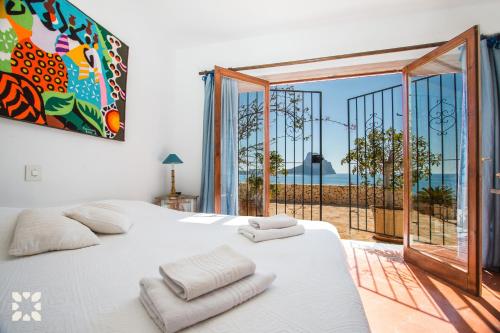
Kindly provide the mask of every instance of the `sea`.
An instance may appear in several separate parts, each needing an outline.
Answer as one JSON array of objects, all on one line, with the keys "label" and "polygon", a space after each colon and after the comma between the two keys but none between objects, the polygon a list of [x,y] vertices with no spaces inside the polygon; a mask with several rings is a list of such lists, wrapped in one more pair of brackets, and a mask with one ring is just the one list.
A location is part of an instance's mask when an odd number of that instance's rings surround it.
[{"label": "sea", "polygon": [[[295,176],[292,174],[285,175],[271,176],[271,184],[305,184],[320,184],[320,176],[318,175],[308,175],[296,174]],[[457,178],[456,174],[444,174],[443,178],[441,174],[433,174],[431,177],[431,186],[434,187],[443,185],[449,187],[454,191],[456,191],[456,186]],[[349,173],[339,173],[335,174],[323,175],[322,184],[327,185],[349,185]],[[421,189],[429,186],[429,180],[427,179],[419,182],[418,187]],[[246,183],[246,174],[240,174],[239,179],[240,183]],[[351,184],[356,186],[356,176],[351,174]],[[373,178],[369,178],[368,183],[373,185]],[[361,184],[362,180],[360,176],[359,181]],[[414,187],[416,188],[416,183]]]}]

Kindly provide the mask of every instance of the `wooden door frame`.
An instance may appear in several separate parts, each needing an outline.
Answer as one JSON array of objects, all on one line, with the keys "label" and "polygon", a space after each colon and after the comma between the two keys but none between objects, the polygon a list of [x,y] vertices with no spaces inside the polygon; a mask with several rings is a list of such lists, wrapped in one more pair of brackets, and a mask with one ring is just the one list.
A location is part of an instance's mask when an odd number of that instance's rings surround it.
[{"label": "wooden door frame", "polygon": [[263,182],[263,199],[264,203],[263,212],[264,217],[269,215],[270,171],[270,111],[269,107],[270,101],[270,82],[256,77],[231,70],[222,67],[216,66],[214,68],[214,130],[214,213],[221,214],[221,129],[222,107],[222,78],[225,77],[241,81],[247,82],[264,87],[264,99],[263,103],[264,107],[263,121],[264,131],[264,141]]},{"label": "wooden door frame", "polygon": [[[403,148],[404,166],[404,256],[405,261],[420,267],[471,293],[479,296],[481,292],[481,213],[480,204],[481,200],[480,193],[480,161],[479,90],[478,86],[479,80],[479,26],[474,26],[451,40],[408,65],[403,70],[403,110],[404,144]],[[467,100],[468,124],[468,168],[467,172],[468,192],[468,251],[467,272],[428,256],[410,246],[411,220],[410,210],[411,206],[411,173],[410,150],[409,81],[409,74],[413,70],[454,49],[454,48],[466,44],[467,66]]]}]

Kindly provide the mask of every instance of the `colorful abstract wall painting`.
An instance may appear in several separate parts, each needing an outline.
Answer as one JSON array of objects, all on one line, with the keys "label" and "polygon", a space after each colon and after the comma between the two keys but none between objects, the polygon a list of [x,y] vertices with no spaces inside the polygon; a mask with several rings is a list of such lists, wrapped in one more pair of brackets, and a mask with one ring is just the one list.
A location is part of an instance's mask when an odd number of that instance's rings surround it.
[{"label": "colorful abstract wall painting", "polygon": [[0,116],[45,126],[63,129],[110,139],[125,141],[125,111],[128,47],[116,37],[66,0],[0,0]]}]

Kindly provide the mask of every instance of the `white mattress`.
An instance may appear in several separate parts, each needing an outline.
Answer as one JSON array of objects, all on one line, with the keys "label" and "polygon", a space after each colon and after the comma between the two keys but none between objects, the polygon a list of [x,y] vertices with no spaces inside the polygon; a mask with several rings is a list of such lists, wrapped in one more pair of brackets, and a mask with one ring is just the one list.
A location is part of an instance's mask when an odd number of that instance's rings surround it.
[{"label": "white mattress", "polygon": [[[369,328],[358,292],[349,273],[343,248],[334,227],[324,222],[302,222],[306,228],[306,235],[254,244],[236,232],[236,225],[246,223],[246,218],[226,216],[201,216],[177,212],[141,202],[113,201],[126,209],[134,223],[128,234],[101,236],[102,245],[77,250],[61,251],[20,258],[9,257],[7,252],[15,225],[15,220],[20,209],[0,208],[0,332],[48,332],[52,333],[91,332],[159,332],[138,299],[140,278],[146,276],[159,276],[158,269],[159,264],[212,249],[218,245],[227,244],[255,261],[258,270],[276,272],[277,278],[270,289],[253,299],[221,315],[189,328],[184,332],[260,332],[312,332],[368,332]],[[12,302],[11,294],[15,291],[42,292],[41,322],[11,322]]]}]

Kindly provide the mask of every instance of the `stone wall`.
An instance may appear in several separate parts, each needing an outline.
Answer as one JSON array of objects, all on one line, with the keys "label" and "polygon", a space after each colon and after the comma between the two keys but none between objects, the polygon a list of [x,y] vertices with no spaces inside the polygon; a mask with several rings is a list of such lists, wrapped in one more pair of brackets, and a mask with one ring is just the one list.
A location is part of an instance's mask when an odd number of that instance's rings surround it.
[{"label": "stone wall", "polygon": [[[302,197],[304,197],[304,202],[308,204],[320,204],[320,189],[319,185],[299,185],[287,184],[285,190],[285,184],[277,184],[277,199],[278,203],[285,203],[285,191],[286,193],[286,202],[302,202]],[[367,201],[367,206],[374,205],[374,195],[376,199],[375,204],[378,206],[383,204],[384,192],[381,187],[368,186],[368,189],[364,186],[351,186],[351,205],[365,206]],[[323,185],[323,204],[328,205],[349,206],[349,186],[343,185]],[[394,194],[395,207],[402,207],[403,199],[403,189],[395,189]],[[246,198],[246,184],[240,184],[239,195],[241,200]],[[392,198],[392,190],[387,190],[385,200],[387,204]],[[271,202],[274,202],[276,199],[271,190]],[[356,199],[359,191],[359,201]],[[365,189],[367,190],[365,194]]]}]

